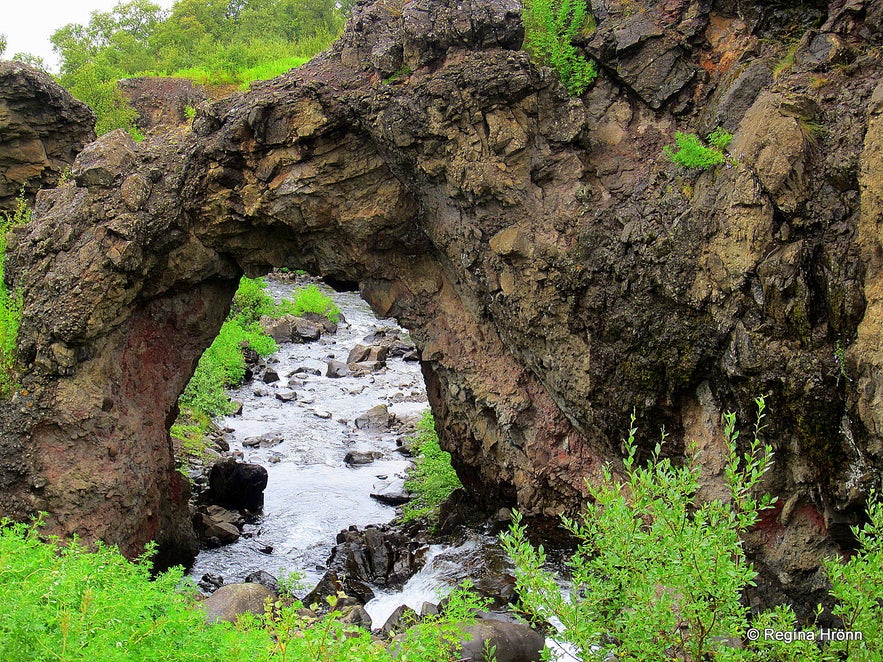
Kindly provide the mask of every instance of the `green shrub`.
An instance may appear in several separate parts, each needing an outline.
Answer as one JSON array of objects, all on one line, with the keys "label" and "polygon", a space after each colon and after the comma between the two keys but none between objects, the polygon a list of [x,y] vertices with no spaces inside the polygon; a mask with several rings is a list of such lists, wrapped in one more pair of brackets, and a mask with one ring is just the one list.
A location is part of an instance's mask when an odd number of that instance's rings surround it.
[{"label": "green shrub", "polygon": [[403,520],[408,521],[421,517],[433,515],[439,506],[453,491],[462,486],[452,466],[450,453],[443,451],[440,447],[431,412],[427,410],[418,423],[415,435],[409,440],[415,458],[415,465],[409,472],[404,487],[414,495],[414,499],[403,507]]},{"label": "green shrub", "polygon": [[295,291],[293,299],[283,301],[278,308],[278,314],[289,314],[298,316],[307,313],[312,313],[324,316],[335,323],[339,320],[340,310],[331,297],[326,295],[315,285],[308,285]]},{"label": "green shrub", "polygon": [[[149,552],[136,563],[128,562],[116,549],[98,543],[94,551],[88,551],[75,541],[62,548],[40,540],[38,527],[4,521],[0,527],[0,596],[4,609],[0,624],[0,658],[5,662],[166,662],[247,662],[282,661],[373,662],[453,662],[463,625],[470,623],[484,604],[467,586],[453,591],[445,614],[410,628],[396,645],[395,657],[366,630],[339,622],[339,610],[318,618],[307,615],[300,603],[268,605],[264,615],[243,615],[237,624],[206,624],[204,612],[197,607],[195,586],[184,578],[180,566],[151,579]],[[329,599],[333,609],[337,598]]]},{"label": "green shrub", "polygon": [[724,150],[733,138],[732,134],[719,127],[707,137],[707,145],[703,143],[696,134],[687,134],[680,132],[675,132],[676,151],[670,146],[665,146],[662,151],[671,161],[685,168],[707,169],[725,161]]},{"label": "green shrub", "polygon": [[575,36],[581,32],[591,29],[593,25],[585,0],[525,0],[523,17],[525,29],[525,49],[541,64],[553,68],[570,94],[576,96],[581,95],[591,84],[597,75],[594,63],[586,58],[572,43]]},{"label": "green shrub", "polygon": [[730,495],[727,501],[698,502],[700,472],[694,452],[688,465],[678,466],[660,456],[662,442],[658,444],[646,468],[637,466],[634,421],[625,445],[625,483],[618,481],[608,466],[598,487],[589,485],[590,500],[579,520],[564,519],[564,526],[580,544],[570,563],[573,585],[568,596],[561,592],[553,576],[543,568],[546,559],[542,547],[535,548],[528,542],[519,516],[515,517],[510,532],[502,536],[502,544],[515,562],[518,590],[525,610],[542,617],[556,616],[564,624],[563,638],[577,646],[584,659],[654,660],[671,659],[703,660],[732,652],[725,639],[747,631],[747,608],[740,601],[741,592],[756,576],[743,551],[739,535],[757,520],[759,511],[772,505],[768,495],[758,499],[752,494],[772,462],[772,448],[759,442],[764,403],[758,398],[758,416],[753,439],[741,459],[736,450],[735,416],[726,415],[725,434],[730,450],[725,473]]},{"label": "green shrub", "polygon": [[0,398],[8,398],[16,387],[15,370],[17,338],[21,322],[22,308],[22,296],[20,291],[10,292],[5,282],[4,266],[7,243],[6,234],[12,227],[26,223],[30,220],[31,211],[26,203],[22,194],[18,199],[16,209],[11,216],[6,214],[0,215]]},{"label": "green shrub", "polygon": [[229,661],[260,659],[260,653],[267,648],[267,636],[261,632],[235,632],[229,628],[206,625],[203,614],[195,607],[195,591],[184,582],[181,567],[161,574],[152,582],[147,555],[136,563],[127,562],[117,550],[98,543],[94,552],[87,551],[75,541],[62,548],[41,541],[36,527],[4,521],[0,531],[0,600],[3,606],[3,616],[0,620],[0,658],[7,662],[148,661],[168,660],[172,650],[176,661],[203,660]]}]

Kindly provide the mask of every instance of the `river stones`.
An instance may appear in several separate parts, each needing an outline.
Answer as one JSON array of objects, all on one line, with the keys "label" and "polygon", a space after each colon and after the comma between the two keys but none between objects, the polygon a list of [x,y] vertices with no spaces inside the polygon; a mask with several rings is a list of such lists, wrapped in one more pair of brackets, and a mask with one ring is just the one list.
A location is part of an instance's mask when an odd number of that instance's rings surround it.
[{"label": "river stones", "polygon": [[393,418],[385,404],[381,404],[373,407],[366,412],[358,416],[355,420],[355,425],[357,429],[374,430],[383,430],[389,427]]},{"label": "river stones", "polygon": [[327,365],[326,376],[332,378],[341,378],[349,375],[350,373],[349,369],[346,363],[335,360],[328,360]]},{"label": "river stones", "polygon": [[538,662],[542,659],[542,652],[545,646],[545,637],[524,624],[491,619],[479,619],[473,624],[463,628],[469,637],[462,642],[459,660],[480,662],[486,660],[485,651],[491,647],[495,648],[495,662]]},{"label": "river stones", "polygon": [[372,363],[377,362],[385,362],[388,355],[388,348],[381,345],[369,345],[357,344],[350,352],[347,358],[347,364],[366,362]]},{"label": "river stones", "polygon": [[373,463],[377,459],[378,459],[384,455],[380,452],[376,451],[350,451],[345,455],[344,462],[349,465],[365,465]]}]

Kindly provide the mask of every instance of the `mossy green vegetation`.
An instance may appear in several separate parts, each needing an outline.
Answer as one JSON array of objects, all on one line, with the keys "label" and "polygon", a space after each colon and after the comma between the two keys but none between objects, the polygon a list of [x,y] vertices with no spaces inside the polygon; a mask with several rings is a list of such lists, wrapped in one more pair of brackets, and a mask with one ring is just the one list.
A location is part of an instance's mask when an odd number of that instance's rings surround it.
[{"label": "mossy green vegetation", "polygon": [[299,316],[310,313],[323,316],[335,323],[339,320],[341,311],[332,298],[324,294],[316,285],[311,284],[297,289],[292,299],[282,301],[277,308],[275,314],[279,315],[288,314]]},{"label": "mossy green vegetation", "polygon": [[453,651],[462,634],[462,625],[470,622],[484,605],[467,587],[455,591],[444,614],[406,630],[394,656],[366,630],[340,622],[338,609],[323,617],[313,617],[302,611],[303,604],[268,604],[264,615],[244,615],[236,625],[206,623],[204,613],[197,607],[196,590],[178,566],[151,579],[149,551],[135,563],[127,561],[115,548],[98,543],[91,552],[74,540],[61,548],[56,540],[42,541],[38,525],[13,524],[4,520],[0,526],[0,597],[3,603],[3,616],[0,620],[0,658],[7,662],[91,662],[95,661],[142,662],[160,661],[245,662],[321,660],[356,662],[390,662],[394,659],[415,662],[441,662],[455,660]]},{"label": "mossy green vegetation", "polygon": [[724,162],[726,158],[724,151],[734,136],[720,127],[707,136],[705,144],[696,134],[687,134],[680,132],[675,133],[676,150],[669,146],[663,147],[663,152],[671,161],[684,168],[704,170]]},{"label": "mossy green vegetation", "polygon": [[574,38],[581,33],[590,33],[594,28],[594,21],[588,10],[585,0],[525,0],[523,18],[525,29],[525,49],[541,64],[553,68],[568,91],[572,96],[580,96],[591,84],[598,75],[593,61],[589,60],[572,43]]},{"label": "mossy green vegetation", "polygon": [[408,521],[422,517],[432,517],[437,514],[438,507],[453,491],[462,486],[451,464],[451,455],[440,448],[439,441],[431,411],[427,410],[418,422],[416,433],[409,439],[415,459],[415,465],[409,472],[404,487],[414,495],[414,499],[403,507],[403,520]]},{"label": "mossy green vegetation", "polygon": [[[504,547],[514,561],[522,610],[544,620],[555,615],[565,627],[559,638],[576,646],[582,659],[648,660],[652,659],[769,661],[774,660],[878,660],[883,650],[883,505],[874,499],[868,510],[870,524],[854,529],[861,548],[848,562],[832,558],[824,563],[836,602],[833,614],[841,618],[846,629],[862,632],[862,641],[822,641],[813,623],[802,626],[816,641],[778,641],[762,636],[754,642],[748,628],[769,628],[786,634],[801,629],[791,608],[782,605],[751,620],[741,595],[758,575],[745,556],[740,537],[774,501],[769,495],[756,495],[761,480],[772,465],[772,447],[760,441],[765,402],[757,398],[758,414],[753,435],[740,454],[734,413],[724,416],[724,432],[729,452],[724,472],[729,495],[724,500],[698,501],[700,471],[695,450],[682,467],[661,456],[665,435],[644,467],[637,466],[634,419],[625,444],[625,482],[620,482],[607,467],[600,485],[589,485],[590,499],[579,519],[564,518],[564,526],[579,544],[568,564],[572,574],[572,587],[565,593],[546,569],[544,549],[530,545],[520,514],[516,513],[510,531],[500,536]],[[745,647],[732,647],[731,638],[745,638]]]},{"label": "mossy green vegetation", "polygon": [[61,58],[60,82],[76,97],[90,105],[96,113],[98,135],[117,128],[127,129],[138,137],[133,125],[135,114],[115,85],[119,79],[145,75],[161,75],[189,78],[208,85],[231,85],[246,89],[250,82],[274,77],[304,63],[315,54],[327,48],[342,28],[347,3],[337,3],[330,0],[178,0],[169,12],[148,0],[132,0],[119,4],[108,12],[94,11],[87,25],[67,24],[52,35],[53,47]]},{"label": "mossy green vegetation", "polygon": [[23,196],[18,199],[16,208],[13,214],[0,214],[0,398],[8,398],[16,386],[15,368],[16,356],[16,347],[22,312],[22,296],[20,291],[10,291],[5,281],[4,267],[7,244],[6,234],[11,228],[29,222],[31,211]]}]

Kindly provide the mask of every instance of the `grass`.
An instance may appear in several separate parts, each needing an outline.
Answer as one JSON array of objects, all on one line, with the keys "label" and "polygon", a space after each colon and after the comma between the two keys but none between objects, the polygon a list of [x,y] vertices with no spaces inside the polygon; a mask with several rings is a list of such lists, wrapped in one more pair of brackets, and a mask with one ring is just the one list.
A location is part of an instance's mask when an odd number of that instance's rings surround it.
[{"label": "grass", "polygon": [[12,215],[4,214],[0,216],[0,398],[4,399],[10,397],[16,386],[16,347],[22,312],[22,296],[20,291],[9,291],[4,279],[4,267],[7,244],[5,235],[12,227],[26,223],[30,220],[31,211],[24,199],[23,193],[18,199],[16,208]]},{"label": "grass", "polygon": [[471,622],[483,603],[467,588],[455,591],[444,614],[405,631],[394,656],[382,643],[373,639],[368,631],[339,622],[339,610],[320,618],[305,613],[299,601],[288,607],[279,602],[269,605],[263,615],[244,615],[237,624],[206,624],[204,614],[197,606],[195,587],[178,566],[151,579],[150,550],[137,562],[129,562],[114,548],[98,543],[91,552],[74,540],[62,547],[57,539],[41,540],[39,525],[13,524],[6,520],[0,523],[0,599],[4,605],[0,622],[0,658],[5,662],[165,662],[247,662],[319,660],[357,662],[390,662],[394,659],[415,662],[441,662],[455,660],[453,652],[462,635],[462,626]]},{"label": "grass", "polygon": [[226,389],[242,382],[246,372],[245,349],[250,349],[263,357],[273,354],[278,348],[275,341],[263,331],[260,321],[263,316],[278,317],[286,314],[301,315],[308,313],[320,314],[335,322],[340,318],[340,311],[336,304],[315,285],[299,288],[291,299],[285,299],[278,305],[266,291],[266,283],[263,278],[252,279],[243,277],[231,304],[231,310],[218,335],[199,360],[196,370],[179,399],[180,415],[169,432],[187,453],[198,454],[205,445],[205,435],[208,431],[211,418],[230,414],[234,408]]},{"label": "grass", "polygon": [[410,439],[412,451],[416,458],[414,467],[410,469],[404,487],[414,495],[414,499],[403,507],[403,520],[407,522],[421,517],[437,515],[438,507],[454,490],[462,486],[452,466],[450,453],[441,450],[431,411],[427,410],[418,423],[415,435]]}]

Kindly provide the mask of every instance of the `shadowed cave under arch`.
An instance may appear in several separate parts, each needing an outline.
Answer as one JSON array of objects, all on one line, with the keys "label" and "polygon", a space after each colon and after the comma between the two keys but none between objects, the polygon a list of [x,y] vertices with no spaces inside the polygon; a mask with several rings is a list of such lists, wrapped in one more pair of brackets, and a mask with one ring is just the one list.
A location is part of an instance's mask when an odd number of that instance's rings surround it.
[{"label": "shadowed cave under arch", "polygon": [[[116,542],[130,556],[156,538],[166,563],[185,560],[196,551],[184,485],[176,472],[168,433],[179,395],[222,322],[239,279],[285,266],[358,285],[377,314],[396,317],[415,339],[442,442],[474,499],[548,515],[576,508],[604,461],[618,462],[618,441],[634,406],[646,423],[645,445],[655,440],[654,423],[665,423],[675,439],[695,438],[704,452],[704,496],[716,496],[721,490],[721,410],[734,409],[748,422],[756,394],[767,393],[780,462],[765,484],[785,506],[764,521],[749,544],[755,559],[794,580],[785,593],[814,585],[812,560],[838,547],[838,533],[855,521],[881,454],[879,299],[872,294],[880,263],[874,229],[881,218],[883,119],[863,106],[843,121],[865,122],[865,143],[847,147],[862,165],[861,196],[850,217],[854,232],[815,243],[784,240],[777,224],[823,194],[809,186],[813,161],[790,107],[776,91],[760,90],[742,110],[721,101],[744,161],[694,178],[689,199],[670,181],[670,166],[647,157],[667,142],[674,122],[663,101],[642,99],[637,82],[604,73],[584,99],[570,99],[548,70],[537,68],[521,50],[520,6],[514,1],[452,3],[412,0],[397,14],[380,1],[358,6],[340,41],[313,62],[250,91],[200,108],[192,126],[135,143],[121,130],[105,135],[78,155],[70,182],[38,196],[33,221],[11,238],[8,271],[25,296],[20,339],[21,387],[0,414],[0,510],[17,518],[46,510],[49,531]],[[834,354],[832,328],[855,339],[847,355],[855,378],[843,383]],[[760,168],[770,143],[791,159],[779,180]],[[704,86],[736,84],[723,77],[683,80],[685,99]],[[382,80],[403,67],[409,70],[387,85]],[[684,50],[683,67],[699,56]]]}]

